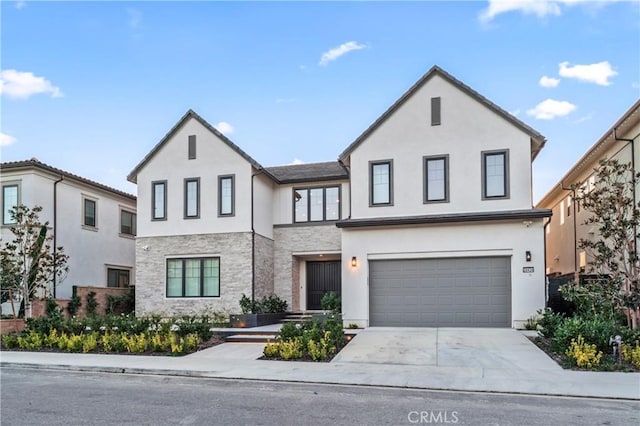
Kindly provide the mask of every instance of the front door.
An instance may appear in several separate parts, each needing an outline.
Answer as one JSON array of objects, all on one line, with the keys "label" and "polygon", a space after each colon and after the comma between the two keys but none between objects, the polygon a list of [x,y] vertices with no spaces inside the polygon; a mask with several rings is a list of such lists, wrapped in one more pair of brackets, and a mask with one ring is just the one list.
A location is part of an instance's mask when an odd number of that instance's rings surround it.
[{"label": "front door", "polygon": [[306,310],[318,310],[322,309],[321,304],[321,300],[324,295],[329,292],[334,292],[341,295],[341,261],[310,261],[306,262],[307,305]]}]

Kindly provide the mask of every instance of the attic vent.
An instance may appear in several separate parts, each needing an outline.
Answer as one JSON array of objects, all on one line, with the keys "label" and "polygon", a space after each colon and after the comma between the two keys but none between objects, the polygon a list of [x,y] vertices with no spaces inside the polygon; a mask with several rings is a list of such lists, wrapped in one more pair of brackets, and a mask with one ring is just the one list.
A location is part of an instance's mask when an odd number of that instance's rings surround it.
[{"label": "attic vent", "polygon": [[441,98],[439,97],[432,97],[431,100],[431,125],[433,126],[440,125],[441,123]]},{"label": "attic vent", "polygon": [[188,140],[188,159],[195,159],[196,157],[196,136],[194,135],[189,135]]}]

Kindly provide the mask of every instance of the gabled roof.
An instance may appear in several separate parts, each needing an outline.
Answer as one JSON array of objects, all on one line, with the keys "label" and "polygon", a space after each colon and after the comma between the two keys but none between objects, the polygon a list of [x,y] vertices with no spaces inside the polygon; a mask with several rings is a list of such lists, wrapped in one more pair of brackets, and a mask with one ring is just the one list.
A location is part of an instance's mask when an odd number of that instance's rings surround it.
[{"label": "gabled roof", "polygon": [[337,161],[335,162],[327,162],[303,164],[268,167],[266,169],[280,184],[294,183],[299,183],[317,181],[324,181],[348,179],[349,175],[346,169]]},{"label": "gabled roof", "polygon": [[127,180],[137,184],[137,174],[174,135],[188,120],[192,118],[196,120],[220,139],[241,156],[255,168],[259,170],[264,169],[261,165],[225,136],[200,116],[191,109],[189,109],[183,117],[178,122],[163,138],[142,160],[130,173],[127,177]]},{"label": "gabled roof", "polygon": [[440,76],[509,122],[530,136],[532,141],[532,161],[543,147],[546,141],[545,137],[529,126],[495,104],[436,65],[434,66],[425,74],[411,87],[389,108],[372,124],[351,144],[340,154],[339,160],[343,160],[348,156],[372,133],[429,80],[436,75]]},{"label": "gabled roof", "polygon": [[102,184],[97,182],[63,170],[54,167],[41,162],[35,158],[29,159],[31,160],[0,163],[0,171],[18,171],[21,169],[38,169],[58,176],[77,181],[96,188],[134,201],[137,200],[135,196],[125,192]]},{"label": "gabled roof", "polygon": [[[638,99],[597,141],[575,164],[549,191],[537,204],[539,206],[549,206],[553,202],[555,198],[573,184],[577,183],[577,180],[583,171],[596,168],[598,162],[607,151],[615,144],[621,142],[615,138],[615,132],[619,138],[626,132],[633,128],[640,120],[640,99]],[[635,140],[640,135],[633,135]]]}]

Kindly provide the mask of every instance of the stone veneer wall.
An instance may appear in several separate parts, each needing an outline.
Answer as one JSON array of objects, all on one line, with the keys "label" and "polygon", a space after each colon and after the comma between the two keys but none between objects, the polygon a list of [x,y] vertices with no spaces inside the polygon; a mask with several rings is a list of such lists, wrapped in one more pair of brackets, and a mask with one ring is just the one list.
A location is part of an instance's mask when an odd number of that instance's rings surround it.
[{"label": "stone veneer wall", "polygon": [[255,273],[255,298],[259,299],[265,296],[268,296],[274,293],[274,279],[273,275],[274,269],[274,241],[259,234],[255,234],[255,263],[254,267]]},{"label": "stone veneer wall", "polygon": [[300,293],[299,266],[294,254],[302,255],[306,253],[315,254],[326,252],[335,252],[341,250],[341,234],[339,229],[333,224],[325,225],[274,227],[274,290],[276,294],[287,301],[291,309],[300,310]]},{"label": "stone veneer wall", "polygon": [[[154,313],[166,316],[176,314],[204,314],[214,312],[240,313],[239,302],[242,292],[251,296],[251,232],[240,233],[206,234],[136,238],[136,315],[145,315]],[[220,297],[210,298],[166,298],[166,259],[172,257],[203,257],[205,256],[220,257]]]}]

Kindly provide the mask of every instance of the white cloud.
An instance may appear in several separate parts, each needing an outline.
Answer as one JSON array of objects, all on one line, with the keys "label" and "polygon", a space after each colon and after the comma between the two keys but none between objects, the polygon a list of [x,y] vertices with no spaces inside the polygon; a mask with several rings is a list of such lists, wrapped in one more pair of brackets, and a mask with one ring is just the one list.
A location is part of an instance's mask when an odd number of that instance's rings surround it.
[{"label": "white cloud", "polygon": [[558,86],[560,82],[560,80],[555,78],[546,76],[542,76],[539,81],[539,85],[543,87],[549,88],[553,88]]},{"label": "white cloud", "polygon": [[128,24],[130,28],[135,30],[139,28],[142,22],[142,14],[139,10],[131,8],[127,8],[126,10],[128,17]]},{"label": "white cloud", "polygon": [[566,61],[559,64],[559,75],[566,78],[574,78],[580,81],[593,83],[604,86],[607,86],[611,84],[609,78],[616,76],[618,73],[612,69],[611,64],[607,61],[586,65],[578,65],[570,66],[568,61]]},{"label": "white cloud", "polygon": [[234,132],[234,127],[230,124],[226,122],[222,121],[215,126],[215,127],[218,131],[225,135],[226,135],[230,134]]},{"label": "white cloud", "polygon": [[321,66],[326,66],[330,62],[335,60],[351,51],[364,49],[368,46],[353,41],[349,41],[322,54],[319,64]]},{"label": "white cloud", "polygon": [[0,133],[0,147],[6,147],[11,145],[16,142],[16,138],[4,133]]},{"label": "white cloud", "polygon": [[527,114],[541,120],[551,120],[557,117],[566,116],[575,110],[576,106],[566,101],[559,101],[551,99],[546,99],[540,103],[534,108],[527,111]]},{"label": "white cloud", "polygon": [[547,16],[559,16],[563,13],[561,5],[570,7],[575,5],[582,4],[586,5],[590,8],[603,6],[617,0],[488,0],[489,6],[479,14],[479,20],[484,23],[488,23],[497,16],[505,13],[518,11],[526,15],[534,15],[539,18],[543,18]]},{"label": "white cloud", "polygon": [[27,5],[26,1],[17,1],[15,4],[15,8],[19,10],[23,9]]},{"label": "white cloud", "polygon": [[287,165],[296,165],[305,164],[305,162],[297,158],[295,158],[292,162]]},{"label": "white cloud", "polygon": [[22,72],[12,69],[0,70],[0,95],[5,95],[11,98],[21,98],[26,99],[33,95],[43,93],[49,93],[55,98],[64,96],[58,87],[52,85],[52,83],[43,77],[39,77],[30,72]]}]

